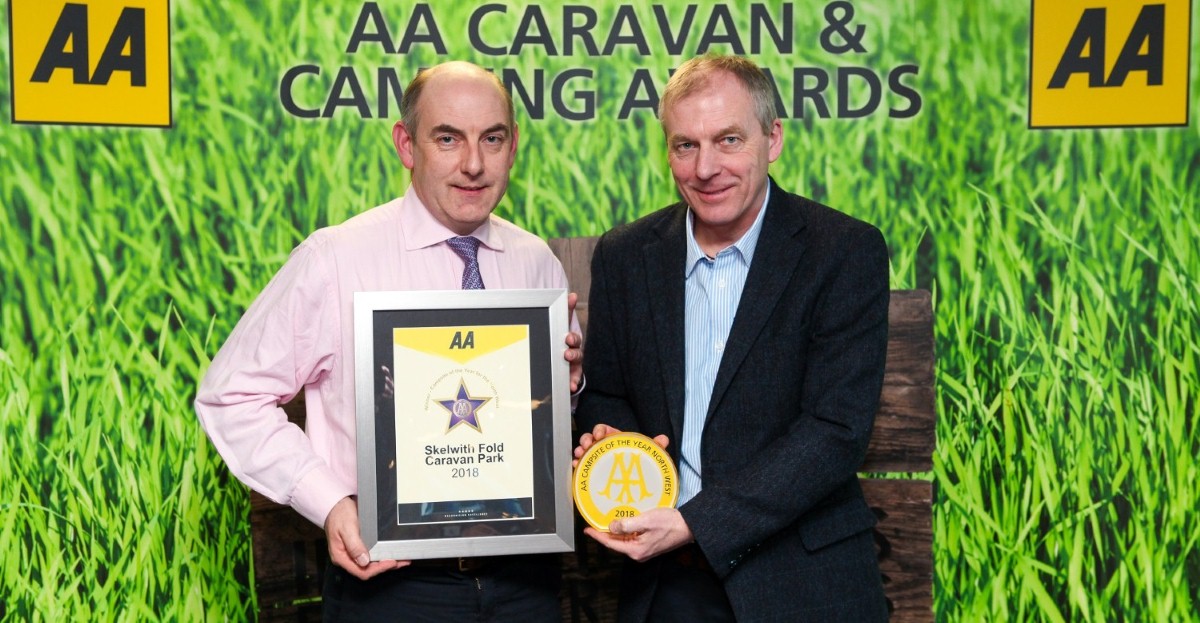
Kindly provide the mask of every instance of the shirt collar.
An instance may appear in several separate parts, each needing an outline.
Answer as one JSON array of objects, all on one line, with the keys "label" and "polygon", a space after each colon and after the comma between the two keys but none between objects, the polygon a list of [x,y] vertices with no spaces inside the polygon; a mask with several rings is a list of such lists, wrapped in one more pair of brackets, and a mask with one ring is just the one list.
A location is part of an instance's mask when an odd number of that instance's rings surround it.
[{"label": "shirt collar", "polygon": [[[749,266],[752,260],[762,228],[764,217],[771,194],[771,185],[768,184],[764,200],[756,219],[752,225],[737,242],[722,250],[717,254],[734,253],[740,259],[745,266]],[[696,265],[702,260],[707,258],[695,240],[693,225],[694,217],[693,212],[689,205],[686,221],[687,245],[687,252],[685,264],[685,277],[690,276]]]},{"label": "shirt collar", "polygon": [[[404,233],[406,250],[413,250],[437,245],[458,234],[446,227],[435,219],[410,185],[402,199],[400,218]],[[496,251],[503,251],[503,242],[496,228],[492,226],[493,217],[490,217],[475,230],[468,235],[478,238],[484,246]]]}]

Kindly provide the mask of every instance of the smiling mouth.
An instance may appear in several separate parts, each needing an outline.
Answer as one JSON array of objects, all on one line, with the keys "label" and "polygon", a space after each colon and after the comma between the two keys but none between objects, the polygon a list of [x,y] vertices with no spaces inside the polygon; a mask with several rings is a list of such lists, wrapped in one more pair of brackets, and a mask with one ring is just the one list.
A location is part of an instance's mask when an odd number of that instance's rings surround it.
[{"label": "smiling mouth", "polygon": [[697,189],[697,192],[703,197],[707,198],[719,196],[729,191],[731,187],[724,187],[722,188],[709,190],[701,189]]}]

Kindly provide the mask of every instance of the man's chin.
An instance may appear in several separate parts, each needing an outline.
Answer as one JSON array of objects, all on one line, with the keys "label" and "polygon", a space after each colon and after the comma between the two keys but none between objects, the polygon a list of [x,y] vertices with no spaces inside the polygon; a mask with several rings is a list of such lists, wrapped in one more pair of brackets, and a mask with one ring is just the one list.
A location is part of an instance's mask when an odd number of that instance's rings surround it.
[{"label": "man's chin", "polygon": [[486,204],[482,202],[476,204],[465,203],[459,205],[455,213],[454,221],[458,227],[454,228],[459,231],[472,231],[477,228],[485,222],[495,208],[495,204]]},{"label": "man's chin", "polygon": [[706,221],[712,221],[719,220],[730,213],[731,209],[727,202],[718,201],[714,202],[700,200],[696,202],[689,204],[699,219]]},{"label": "man's chin", "polygon": [[731,187],[723,190],[714,192],[707,192],[693,191],[684,196],[690,205],[695,206],[699,206],[709,211],[721,211],[730,200],[734,191]]}]

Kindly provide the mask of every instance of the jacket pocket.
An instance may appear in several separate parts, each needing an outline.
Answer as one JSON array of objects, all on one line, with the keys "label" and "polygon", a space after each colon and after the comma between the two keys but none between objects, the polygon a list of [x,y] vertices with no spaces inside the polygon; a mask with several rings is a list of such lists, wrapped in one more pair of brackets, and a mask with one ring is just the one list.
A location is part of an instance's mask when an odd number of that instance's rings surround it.
[{"label": "jacket pocket", "polygon": [[807,514],[798,522],[797,527],[802,543],[808,552],[814,552],[875,526],[878,521],[862,498],[853,497],[831,506],[818,508]]}]

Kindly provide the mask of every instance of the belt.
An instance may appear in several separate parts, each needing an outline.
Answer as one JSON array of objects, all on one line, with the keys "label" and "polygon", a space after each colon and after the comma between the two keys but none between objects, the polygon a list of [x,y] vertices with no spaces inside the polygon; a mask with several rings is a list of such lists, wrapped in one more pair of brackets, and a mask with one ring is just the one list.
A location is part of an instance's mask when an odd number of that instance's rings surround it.
[{"label": "belt", "polygon": [[491,557],[460,557],[456,558],[422,559],[413,560],[410,567],[414,569],[422,569],[472,574],[479,573],[493,566],[496,561]]},{"label": "belt", "polygon": [[537,567],[541,565],[550,565],[556,568],[561,564],[561,560],[557,555],[535,554],[525,554],[521,555],[422,559],[413,560],[407,568],[418,570],[428,570],[478,575],[515,565],[524,565],[530,567]]}]

